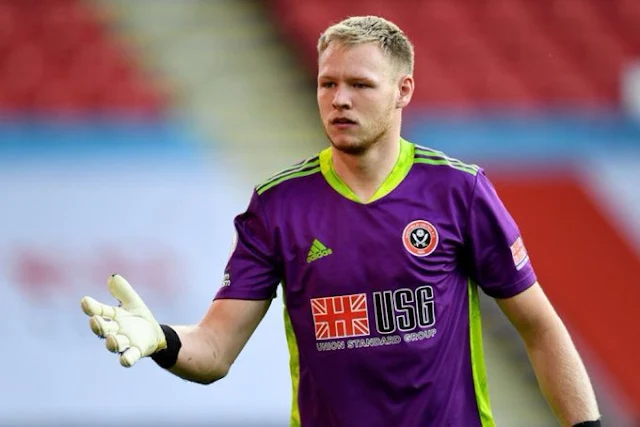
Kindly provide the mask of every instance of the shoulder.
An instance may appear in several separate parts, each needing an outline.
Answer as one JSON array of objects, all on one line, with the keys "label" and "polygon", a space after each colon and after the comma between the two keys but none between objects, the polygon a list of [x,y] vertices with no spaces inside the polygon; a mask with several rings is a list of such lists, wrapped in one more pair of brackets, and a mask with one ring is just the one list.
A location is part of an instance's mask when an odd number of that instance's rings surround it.
[{"label": "shoulder", "polygon": [[267,194],[273,193],[284,188],[291,188],[292,185],[299,188],[304,186],[307,181],[304,177],[313,177],[314,175],[321,174],[320,157],[318,153],[278,172],[269,177],[262,182],[255,186],[255,192],[260,196],[264,196]]},{"label": "shoulder", "polygon": [[419,145],[414,144],[414,165],[421,169],[428,171],[437,170],[442,173],[452,176],[459,176],[473,181],[478,174],[482,174],[483,170],[480,166],[463,162],[463,161],[449,156],[442,151]]},{"label": "shoulder", "polygon": [[484,169],[478,165],[465,162],[450,156],[441,151],[415,144],[414,149],[412,173],[416,183],[424,187],[430,193],[446,200],[453,197],[468,201],[472,196],[479,181],[486,180]]}]

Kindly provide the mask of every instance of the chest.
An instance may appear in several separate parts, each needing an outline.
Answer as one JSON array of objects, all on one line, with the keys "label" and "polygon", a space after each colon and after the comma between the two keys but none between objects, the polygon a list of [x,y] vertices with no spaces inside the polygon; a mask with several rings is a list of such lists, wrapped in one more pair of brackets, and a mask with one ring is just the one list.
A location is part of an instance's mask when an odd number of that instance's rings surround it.
[{"label": "chest", "polygon": [[283,270],[288,300],[303,293],[307,298],[328,295],[345,295],[363,292],[381,292],[400,288],[414,291],[428,284],[436,284],[441,281],[456,268],[459,254],[463,244],[463,217],[448,200],[430,200],[424,197],[388,197],[367,205],[358,204],[337,195],[318,198],[303,205],[290,206],[285,220],[279,224],[277,237],[283,256]]}]

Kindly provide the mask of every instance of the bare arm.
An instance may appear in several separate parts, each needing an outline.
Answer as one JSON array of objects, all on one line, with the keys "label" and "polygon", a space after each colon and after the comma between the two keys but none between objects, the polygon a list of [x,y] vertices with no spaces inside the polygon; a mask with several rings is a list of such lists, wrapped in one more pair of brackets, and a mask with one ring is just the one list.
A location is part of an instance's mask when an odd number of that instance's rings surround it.
[{"label": "bare arm", "polygon": [[176,364],[169,371],[186,380],[204,384],[209,384],[226,376],[231,366],[266,313],[272,300],[253,300],[219,299],[213,302],[205,315],[197,325],[183,326],[171,326],[179,335],[182,344]]},{"label": "bare arm", "polygon": [[583,363],[564,324],[555,311],[538,283],[520,294],[510,298],[498,300],[499,306],[521,335],[543,394],[563,426],[571,426],[580,422],[598,419],[600,416],[593,388]]}]

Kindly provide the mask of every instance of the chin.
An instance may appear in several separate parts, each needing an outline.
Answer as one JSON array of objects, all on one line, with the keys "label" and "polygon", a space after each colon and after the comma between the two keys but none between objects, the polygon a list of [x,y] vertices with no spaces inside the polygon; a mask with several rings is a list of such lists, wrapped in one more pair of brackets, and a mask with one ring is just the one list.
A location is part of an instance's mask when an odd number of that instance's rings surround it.
[{"label": "chin", "polygon": [[363,142],[353,137],[346,137],[342,135],[334,138],[329,138],[331,143],[334,148],[346,154],[357,155],[364,153],[370,145]]}]

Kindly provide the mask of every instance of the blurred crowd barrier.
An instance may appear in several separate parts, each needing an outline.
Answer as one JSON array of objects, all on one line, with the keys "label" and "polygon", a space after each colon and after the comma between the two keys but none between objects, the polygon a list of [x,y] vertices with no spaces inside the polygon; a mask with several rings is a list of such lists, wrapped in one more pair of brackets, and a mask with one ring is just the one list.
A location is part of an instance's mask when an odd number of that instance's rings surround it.
[{"label": "blurred crowd barrier", "polygon": [[4,342],[0,353],[2,397],[0,405],[0,426],[94,426],[133,423],[137,425],[204,425],[213,421],[220,425],[256,425],[256,417],[284,426],[288,419],[290,387],[281,311],[275,306],[231,373],[230,380],[206,389],[165,374],[148,359],[128,370],[120,366],[118,361],[90,331],[87,317],[82,312],[78,301],[87,294],[107,303],[118,304],[106,289],[107,276],[116,272],[129,279],[161,321],[180,324],[195,323],[203,315],[220,285],[223,269],[231,247],[233,216],[245,207],[250,190],[234,185],[234,171],[220,159],[196,151],[196,146],[179,127],[165,123],[148,123],[144,125],[43,123],[18,124],[14,122],[0,124],[0,251],[0,290],[3,304],[0,313]]}]

